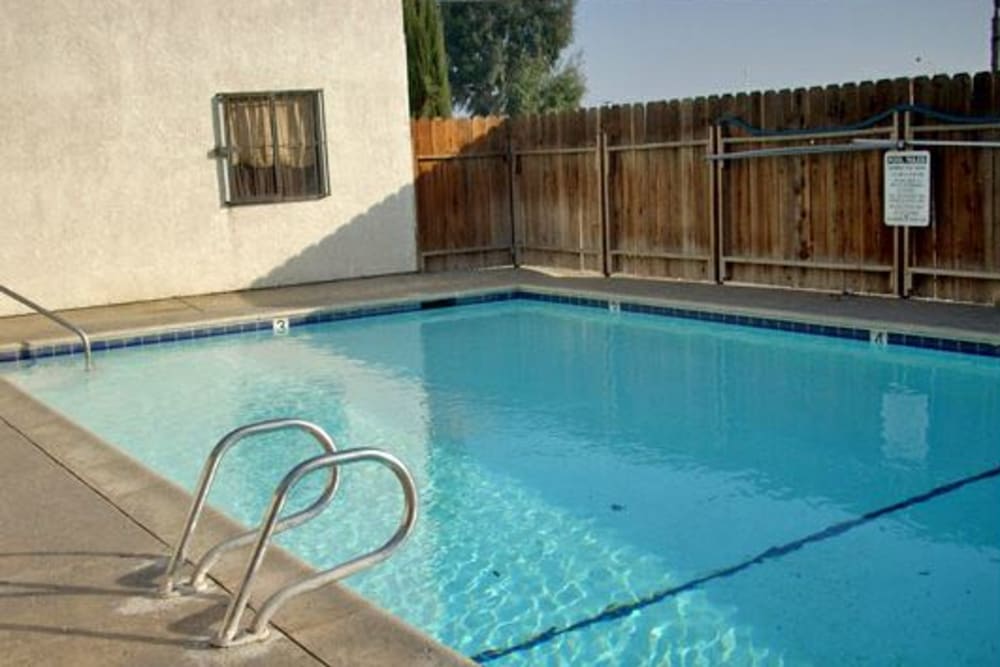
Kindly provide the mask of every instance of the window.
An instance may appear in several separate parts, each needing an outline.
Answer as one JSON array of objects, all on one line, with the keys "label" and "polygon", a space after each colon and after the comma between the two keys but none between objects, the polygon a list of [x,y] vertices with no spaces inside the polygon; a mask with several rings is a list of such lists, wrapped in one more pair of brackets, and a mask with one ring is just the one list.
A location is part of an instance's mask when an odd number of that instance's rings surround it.
[{"label": "window", "polygon": [[257,93],[221,94],[216,98],[221,138],[219,156],[225,158],[225,202],[230,205],[251,204],[321,198],[329,194],[324,126],[322,90]]}]

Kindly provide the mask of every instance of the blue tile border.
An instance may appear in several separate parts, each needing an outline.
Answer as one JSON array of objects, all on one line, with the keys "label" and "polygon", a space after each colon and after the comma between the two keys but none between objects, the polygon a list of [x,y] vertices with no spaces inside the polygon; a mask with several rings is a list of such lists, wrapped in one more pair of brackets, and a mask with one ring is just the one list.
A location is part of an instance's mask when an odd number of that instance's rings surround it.
[{"label": "blue tile border", "polygon": [[[297,327],[339,321],[452,307],[519,300],[552,303],[581,307],[678,318],[860,341],[870,341],[872,329],[810,323],[796,320],[729,313],[676,306],[656,305],[613,298],[555,294],[522,289],[506,290],[456,296],[448,296],[368,306],[356,306],[287,316],[290,326]],[[274,315],[245,322],[195,326],[154,333],[134,334],[92,341],[92,350],[100,351],[243,333],[271,331]],[[986,357],[1000,357],[1000,344],[888,331],[887,344]],[[44,345],[0,352],[0,364],[71,354],[82,354],[82,345],[76,342]]]},{"label": "blue tile border", "polygon": [[[518,290],[512,295],[515,299],[611,309],[612,304],[619,304],[620,311],[721,323],[725,324],[860,341],[870,341],[873,329],[811,323],[794,320],[700,310],[681,307],[652,305],[610,298],[600,299],[559,295]],[[888,331],[888,345],[912,347],[980,356],[1000,357],[1000,345],[973,341],[894,332]]]}]

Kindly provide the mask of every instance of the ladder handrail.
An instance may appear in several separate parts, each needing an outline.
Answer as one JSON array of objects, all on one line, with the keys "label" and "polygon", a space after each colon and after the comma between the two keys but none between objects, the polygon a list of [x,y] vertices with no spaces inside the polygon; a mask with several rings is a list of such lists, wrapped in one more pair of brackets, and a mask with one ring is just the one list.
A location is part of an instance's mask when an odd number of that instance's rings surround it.
[{"label": "ladder handrail", "polygon": [[[231,599],[222,626],[212,643],[218,647],[228,647],[265,639],[270,619],[284,603],[293,597],[349,576],[386,559],[409,535],[416,520],[418,507],[417,491],[413,478],[404,464],[394,456],[381,450],[372,448],[357,448],[321,455],[301,463],[291,470],[276,488],[259,530],[257,541],[247,566],[236,596]],[[259,609],[249,630],[237,637],[241,617],[248,603],[251,585],[262,563],[269,542],[276,530],[277,518],[291,490],[309,473],[328,467],[335,470],[341,465],[347,465],[366,460],[375,461],[389,468],[394,474],[402,487],[404,499],[404,511],[396,531],[382,546],[324,571],[312,574],[288,585],[270,596]]]},{"label": "ladder handrail", "polygon": [[85,369],[89,371],[93,368],[91,345],[88,335],[80,328],[53,312],[43,307],[31,300],[5,286],[0,283],[0,292],[19,302],[35,311],[39,314],[62,326],[71,331],[81,339],[85,360]]},{"label": "ladder handrail", "polygon": [[[177,573],[185,560],[189,544],[201,514],[222,458],[236,444],[247,437],[280,430],[295,429],[306,431],[316,439],[328,455],[336,453],[336,447],[331,437],[320,427],[310,422],[292,418],[279,418],[248,424],[233,430],[220,439],[209,455],[203,467],[181,536],[170,558],[160,589],[161,595],[168,596],[174,594],[177,584]],[[201,590],[205,587],[208,570],[226,552],[252,542],[258,531],[253,529],[222,541],[207,551],[196,566],[189,584],[196,590]],[[323,493],[308,507],[281,520],[273,531],[280,532],[303,523],[321,512],[333,497],[339,485],[339,471],[334,467]]]}]

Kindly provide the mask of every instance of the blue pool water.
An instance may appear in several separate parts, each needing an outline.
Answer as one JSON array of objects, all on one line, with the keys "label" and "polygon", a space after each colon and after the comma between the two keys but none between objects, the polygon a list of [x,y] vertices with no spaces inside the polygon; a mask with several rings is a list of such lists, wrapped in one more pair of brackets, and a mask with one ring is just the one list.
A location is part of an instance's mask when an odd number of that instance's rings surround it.
[{"label": "blue pool water", "polygon": [[[423,508],[415,535],[391,561],[346,583],[464,654],[495,665],[987,665],[1000,659],[1000,360],[721,325],[518,300],[301,327],[282,337],[256,333],[100,353],[96,373],[80,373],[78,356],[0,368],[4,376],[174,481],[192,489],[203,458],[217,439],[238,424],[293,415],[325,426],[342,446],[378,446],[398,454],[416,474]],[[399,494],[389,473],[355,467],[348,470],[340,497],[323,517],[278,541],[318,566],[333,564],[389,536],[399,513]],[[308,437],[266,438],[232,452],[210,502],[246,523],[257,522],[275,483],[293,462],[317,451]]]}]

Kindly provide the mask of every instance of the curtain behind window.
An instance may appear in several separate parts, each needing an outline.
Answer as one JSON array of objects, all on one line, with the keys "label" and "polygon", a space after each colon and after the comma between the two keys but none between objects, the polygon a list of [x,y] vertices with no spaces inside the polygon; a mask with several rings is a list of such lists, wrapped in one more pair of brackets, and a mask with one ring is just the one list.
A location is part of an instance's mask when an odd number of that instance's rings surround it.
[{"label": "curtain behind window", "polygon": [[278,96],[274,102],[275,125],[278,150],[278,176],[286,196],[302,196],[320,193],[319,182],[317,135],[315,113],[316,105],[312,96],[297,95]]},{"label": "curtain behind window", "polygon": [[235,202],[263,201],[323,194],[320,184],[320,168],[315,95],[311,93],[292,93],[273,96],[256,95],[228,97],[224,100],[227,138],[229,153],[231,199]]}]

